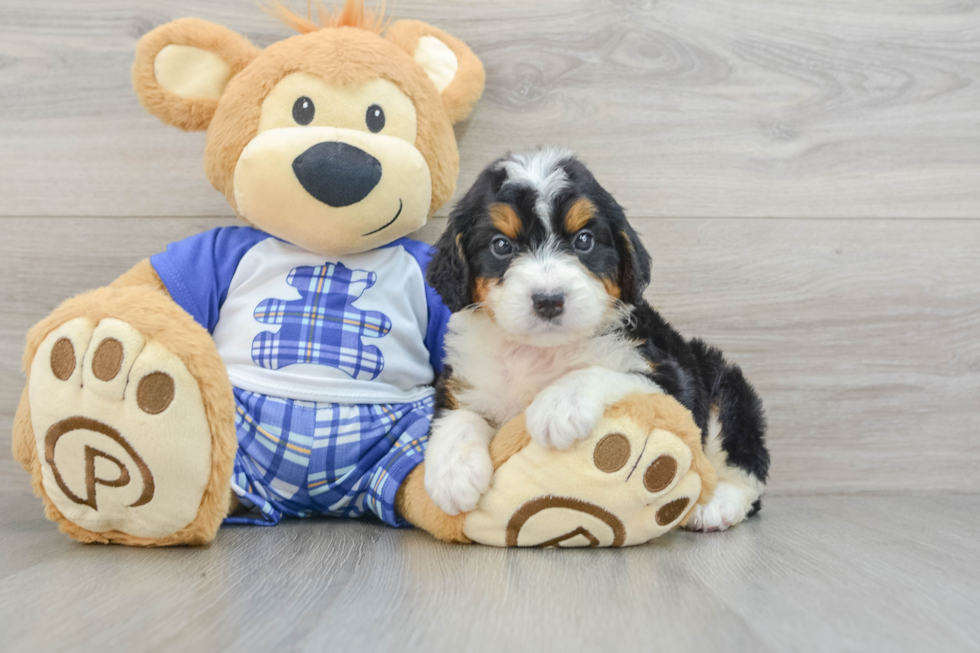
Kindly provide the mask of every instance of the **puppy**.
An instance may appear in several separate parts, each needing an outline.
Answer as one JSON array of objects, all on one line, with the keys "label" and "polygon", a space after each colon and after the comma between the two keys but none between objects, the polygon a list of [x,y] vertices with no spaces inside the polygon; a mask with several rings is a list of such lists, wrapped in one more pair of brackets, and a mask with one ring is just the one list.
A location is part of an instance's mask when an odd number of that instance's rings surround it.
[{"label": "puppy", "polygon": [[428,279],[453,313],[446,339],[446,371],[437,383],[437,410],[426,454],[425,487],[436,504],[449,514],[471,511],[489,488],[493,472],[487,444],[502,424],[525,411],[529,434],[540,446],[564,449],[590,434],[607,406],[635,392],[666,392],[690,409],[702,431],[704,450],[718,473],[719,485],[709,504],[696,507],[687,528],[706,531],[726,529],[758,511],[770,460],[764,444],[765,421],[760,400],[738,367],[726,361],[720,351],[699,340],[685,340],[642,298],[651,276],[651,258],[619,206],[582,163],[566,150],[549,148],[505,157],[484,170],[453,212],[428,269]]}]

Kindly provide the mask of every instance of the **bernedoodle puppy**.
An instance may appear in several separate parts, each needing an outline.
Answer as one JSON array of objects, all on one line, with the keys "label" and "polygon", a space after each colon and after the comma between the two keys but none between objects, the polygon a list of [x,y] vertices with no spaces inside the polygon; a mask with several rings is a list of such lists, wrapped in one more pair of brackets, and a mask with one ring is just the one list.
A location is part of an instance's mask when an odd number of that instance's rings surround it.
[{"label": "bernedoodle puppy", "polygon": [[490,486],[493,473],[488,445],[499,427],[525,410],[528,432],[540,446],[564,449],[590,434],[607,406],[635,392],[662,392],[671,395],[691,411],[701,431],[705,453],[717,471],[719,483],[709,504],[697,506],[686,526],[694,530],[724,530],[758,511],[768,472],[769,455],[764,443],[765,423],[761,401],[738,367],[726,360],[720,351],[698,339],[686,340],[645,301],[642,294],[651,278],[651,257],[626,218],[624,211],[581,162],[565,149],[545,148],[530,153],[510,155],[487,167],[454,210],[428,270],[429,281],[453,312],[446,341],[446,371],[438,382],[437,411],[426,455],[425,487],[436,504],[450,515],[472,510]]}]

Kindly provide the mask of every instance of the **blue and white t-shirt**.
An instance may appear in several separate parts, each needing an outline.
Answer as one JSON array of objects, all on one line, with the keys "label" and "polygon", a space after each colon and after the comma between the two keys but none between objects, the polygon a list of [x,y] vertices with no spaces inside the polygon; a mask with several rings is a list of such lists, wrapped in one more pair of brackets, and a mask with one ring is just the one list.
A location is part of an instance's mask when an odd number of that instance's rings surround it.
[{"label": "blue and white t-shirt", "polygon": [[389,404],[416,401],[432,394],[434,372],[441,372],[444,334],[450,314],[438,295],[425,281],[425,271],[431,256],[431,246],[404,237],[371,252],[325,258],[246,226],[215,229],[170,245],[150,261],[174,300],[211,332],[234,387],[260,394],[316,402]]}]

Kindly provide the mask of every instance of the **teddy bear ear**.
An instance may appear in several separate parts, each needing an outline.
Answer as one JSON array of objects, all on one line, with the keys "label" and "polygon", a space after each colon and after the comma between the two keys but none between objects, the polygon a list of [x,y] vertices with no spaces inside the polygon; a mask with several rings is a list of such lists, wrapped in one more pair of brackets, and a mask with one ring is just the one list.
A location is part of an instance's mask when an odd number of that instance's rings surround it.
[{"label": "teddy bear ear", "polygon": [[412,20],[401,20],[390,25],[385,32],[386,38],[411,55],[419,66],[424,70],[439,92],[450,119],[454,124],[467,117],[484,90],[485,72],[481,62],[466,44],[444,32],[423,22]]},{"label": "teddy bear ear", "polygon": [[231,78],[247,66],[259,52],[248,40],[225,27],[195,18],[187,18],[173,21],[156,28],[142,37],[138,43],[132,73],[134,87],[141,103],[148,111],[166,123],[188,131],[206,129],[217,107],[218,101]]}]

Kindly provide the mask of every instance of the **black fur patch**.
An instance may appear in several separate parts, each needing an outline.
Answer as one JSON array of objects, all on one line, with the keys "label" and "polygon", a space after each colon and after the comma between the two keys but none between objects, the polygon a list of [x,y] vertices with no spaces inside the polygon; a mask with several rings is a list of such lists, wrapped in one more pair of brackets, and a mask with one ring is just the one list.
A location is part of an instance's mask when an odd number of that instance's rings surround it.
[{"label": "black fur patch", "polygon": [[647,376],[692,412],[696,423],[702,431],[702,441],[706,443],[709,414],[712,406],[718,406],[721,429],[721,444],[727,455],[729,464],[755,476],[764,483],[768,477],[769,455],[764,443],[766,425],[761,401],[738,367],[726,361],[721,352],[699,339],[687,341],[642,298],[635,304],[632,321],[622,327],[627,335],[638,343],[637,347],[646,359],[652,362],[655,369]]},{"label": "black fur patch", "polygon": [[433,419],[440,417],[446,410],[451,410],[456,408],[456,403],[454,398],[448,388],[448,382],[452,375],[452,366],[448,364],[444,365],[442,373],[437,376],[434,382],[435,390],[435,405]]}]

